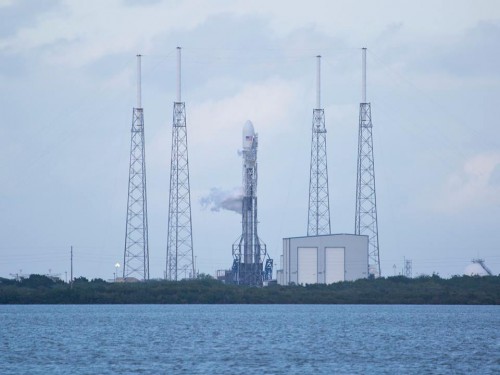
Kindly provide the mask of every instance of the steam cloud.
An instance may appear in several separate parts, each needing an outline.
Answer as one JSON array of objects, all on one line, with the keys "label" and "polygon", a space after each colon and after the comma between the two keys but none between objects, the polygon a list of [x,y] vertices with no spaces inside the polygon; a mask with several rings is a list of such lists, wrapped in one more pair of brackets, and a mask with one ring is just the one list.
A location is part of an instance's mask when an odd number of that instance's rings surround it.
[{"label": "steam cloud", "polygon": [[242,210],[242,203],[243,193],[242,188],[238,187],[228,191],[217,188],[211,188],[209,195],[200,199],[200,202],[203,208],[210,208],[211,211],[217,212],[221,210],[226,210],[235,212],[241,214]]}]

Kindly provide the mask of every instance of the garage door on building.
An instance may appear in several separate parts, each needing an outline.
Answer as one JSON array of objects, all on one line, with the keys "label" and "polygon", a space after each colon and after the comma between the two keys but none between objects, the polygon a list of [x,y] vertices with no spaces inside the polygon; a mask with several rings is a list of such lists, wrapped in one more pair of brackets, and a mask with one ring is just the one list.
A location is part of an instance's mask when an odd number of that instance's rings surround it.
[{"label": "garage door on building", "polygon": [[325,283],[330,284],[335,282],[344,281],[345,275],[345,248],[325,248]]},{"label": "garage door on building", "polygon": [[316,247],[298,247],[298,284],[314,284],[318,282],[317,275],[317,256],[318,252]]}]

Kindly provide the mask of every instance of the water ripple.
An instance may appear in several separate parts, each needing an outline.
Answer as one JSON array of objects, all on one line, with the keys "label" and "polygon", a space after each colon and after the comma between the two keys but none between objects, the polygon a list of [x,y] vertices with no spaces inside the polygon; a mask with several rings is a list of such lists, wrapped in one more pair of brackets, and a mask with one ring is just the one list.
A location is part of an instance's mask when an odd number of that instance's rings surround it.
[{"label": "water ripple", "polygon": [[307,305],[119,305],[45,306],[0,306],[0,374],[227,374],[231,373],[292,374],[397,374],[500,374],[500,306],[411,306]]}]

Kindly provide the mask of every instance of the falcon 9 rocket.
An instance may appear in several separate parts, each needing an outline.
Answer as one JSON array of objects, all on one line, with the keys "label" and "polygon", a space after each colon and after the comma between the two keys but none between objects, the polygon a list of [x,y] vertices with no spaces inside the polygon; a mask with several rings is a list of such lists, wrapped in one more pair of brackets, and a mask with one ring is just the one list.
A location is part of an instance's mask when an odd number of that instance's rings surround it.
[{"label": "falcon 9 rocket", "polygon": [[[247,121],[244,125],[242,134],[243,180],[242,215],[242,233],[238,240],[233,244],[233,266],[228,279],[226,276],[226,282],[244,285],[249,285],[262,286],[264,281],[272,279],[272,271],[273,261],[268,256],[266,250],[266,245],[262,242],[258,236],[257,227],[258,223],[257,216],[257,158],[258,136],[255,132],[253,125],[251,121]],[[265,268],[262,266],[265,259]]]}]

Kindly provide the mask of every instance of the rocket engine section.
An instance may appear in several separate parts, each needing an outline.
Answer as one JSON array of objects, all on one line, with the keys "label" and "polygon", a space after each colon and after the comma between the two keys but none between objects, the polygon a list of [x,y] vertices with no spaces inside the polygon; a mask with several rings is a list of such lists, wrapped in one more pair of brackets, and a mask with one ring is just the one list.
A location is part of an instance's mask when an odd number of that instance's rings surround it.
[{"label": "rocket engine section", "polygon": [[[257,217],[257,158],[258,136],[255,132],[253,125],[251,121],[247,121],[243,127],[242,137],[243,177],[242,220],[242,233],[238,240],[233,244],[233,266],[226,278],[226,282],[244,285],[249,285],[262,286],[264,281],[272,279],[272,271],[273,261],[268,257],[265,245],[258,236],[257,226],[258,222]],[[266,260],[265,268],[263,263]]]}]

